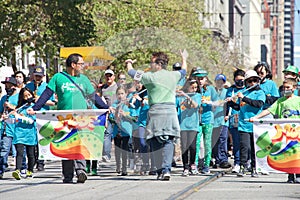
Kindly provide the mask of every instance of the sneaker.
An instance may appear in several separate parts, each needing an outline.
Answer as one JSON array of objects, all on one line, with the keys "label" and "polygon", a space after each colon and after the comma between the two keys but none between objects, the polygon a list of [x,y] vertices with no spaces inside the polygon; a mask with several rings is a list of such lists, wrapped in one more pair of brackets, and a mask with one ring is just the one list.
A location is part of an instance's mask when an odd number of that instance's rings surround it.
[{"label": "sneaker", "polygon": [[33,172],[29,170],[27,170],[26,173],[26,177],[33,177]]},{"label": "sneaker", "polygon": [[210,170],[208,166],[204,166],[201,171],[202,174],[209,174],[210,172]]},{"label": "sneaker", "polygon": [[27,178],[26,169],[24,169],[20,171],[22,179],[23,178]]},{"label": "sneaker", "polygon": [[243,177],[247,174],[246,173],[244,166],[240,166],[240,169],[237,175],[239,177]]},{"label": "sneaker", "polygon": [[187,169],[185,169],[182,174],[182,176],[186,177],[189,176],[189,170]]},{"label": "sneaker", "polygon": [[220,168],[227,169],[232,167],[230,163],[226,161],[227,162],[223,162],[220,164]]},{"label": "sneaker", "polygon": [[87,181],[87,176],[85,172],[82,170],[78,170],[77,173],[77,183],[85,183],[86,179]]},{"label": "sneaker", "polygon": [[194,163],[191,167],[191,173],[192,175],[196,175],[200,173],[199,172],[196,165]]},{"label": "sneaker", "polygon": [[110,158],[106,155],[104,156],[102,156],[102,161],[108,163],[110,162]]},{"label": "sneaker", "polygon": [[127,176],[128,175],[127,172],[123,172],[122,171],[121,176]]},{"label": "sneaker", "polygon": [[294,183],[300,184],[300,177],[296,177]]},{"label": "sneaker", "polygon": [[263,175],[269,175],[269,172],[263,169],[261,169],[260,173]]},{"label": "sneaker", "polygon": [[171,176],[170,172],[166,172],[162,174],[162,180],[167,181],[169,181]]},{"label": "sneaker", "polygon": [[233,170],[232,168],[232,173],[238,173],[240,169],[240,165],[236,165],[238,164],[234,165]]},{"label": "sneaker", "polygon": [[39,164],[37,168],[37,171],[44,171],[45,169],[44,170],[44,165],[43,164]]},{"label": "sneaker", "polygon": [[258,177],[258,173],[257,173],[256,169],[252,169],[251,173],[251,177],[253,177],[257,178]]},{"label": "sneaker", "polygon": [[155,170],[151,170],[151,172],[150,170],[148,174],[151,175],[156,175],[156,171]]},{"label": "sneaker", "polygon": [[91,175],[93,176],[97,176],[97,169],[92,169]]},{"label": "sneaker", "polygon": [[12,176],[17,180],[20,180],[21,178],[21,174],[19,170],[14,170],[16,171],[12,172]]},{"label": "sneaker", "polygon": [[63,183],[72,184],[73,184],[73,180],[71,179],[65,179],[64,178]]}]

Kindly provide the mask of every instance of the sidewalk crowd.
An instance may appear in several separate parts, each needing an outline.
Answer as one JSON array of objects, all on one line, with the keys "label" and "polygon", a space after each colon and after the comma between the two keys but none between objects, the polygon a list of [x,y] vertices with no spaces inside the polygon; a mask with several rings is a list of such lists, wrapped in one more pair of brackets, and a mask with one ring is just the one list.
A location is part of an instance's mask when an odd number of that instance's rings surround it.
[{"label": "sidewalk crowd", "polygon": [[[213,81],[209,80],[208,73],[205,69],[198,67],[193,67],[187,75],[187,61],[188,55],[186,51],[179,51],[183,62],[172,65],[172,71],[168,71],[169,59],[167,54],[163,52],[156,52],[151,55],[149,70],[142,72],[134,68],[136,60],[128,58],[125,62],[128,71],[115,74],[114,69],[110,65],[104,72],[105,83],[92,83],[82,72],[84,65],[83,57],[78,54],[71,54],[66,61],[66,71],[55,74],[47,84],[44,80],[45,72],[44,67],[36,66],[32,74],[27,77],[21,70],[1,81],[5,86],[6,94],[0,99],[1,129],[0,152],[0,180],[8,167],[8,158],[10,151],[14,160],[15,170],[11,175],[17,180],[34,176],[34,167],[39,171],[44,171],[44,161],[38,159],[39,155],[35,111],[44,110],[108,109],[104,135],[102,158],[101,162],[110,162],[113,148],[116,161],[116,175],[127,176],[133,169],[142,175],[156,175],[158,180],[170,180],[172,166],[176,165],[177,160],[181,160],[183,165],[182,176],[186,177],[191,175],[210,174],[210,168],[232,168],[232,173],[236,173],[239,178],[245,176],[246,172],[250,172],[252,177],[257,177],[255,153],[254,147],[253,120],[261,118],[300,118],[297,114],[290,116],[281,115],[284,109],[300,110],[298,87],[299,69],[294,66],[288,66],[284,71],[284,82],[279,88],[272,79],[272,75],[268,63],[260,62],[252,69],[246,71],[237,68],[233,73],[232,86],[224,74],[217,74]],[[63,183],[73,183],[74,171],[79,183],[85,183],[88,174],[97,176],[98,160],[62,160]],[[300,174],[288,174],[288,183],[300,183]],[[228,160],[231,155],[235,161],[232,166]],[[266,170],[263,175],[269,174]],[[91,100],[92,105],[86,100]]]}]

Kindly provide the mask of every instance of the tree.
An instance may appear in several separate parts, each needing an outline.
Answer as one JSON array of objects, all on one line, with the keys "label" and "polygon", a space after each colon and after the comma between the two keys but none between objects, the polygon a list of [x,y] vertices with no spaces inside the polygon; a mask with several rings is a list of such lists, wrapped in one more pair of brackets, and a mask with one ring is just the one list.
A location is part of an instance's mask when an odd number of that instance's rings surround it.
[{"label": "tree", "polygon": [[[24,52],[35,51],[37,56],[46,62],[49,60],[48,67],[53,66],[53,57],[58,56],[59,48],[62,46],[85,46],[90,45],[90,40],[95,38],[95,26],[90,13],[86,6],[90,2],[85,0],[45,0],[41,1],[29,0],[22,0],[16,1],[4,0],[0,2],[0,12],[1,31],[0,35],[1,41],[0,55],[1,65],[3,65],[5,61],[11,61],[11,64],[15,72],[16,68],[14,59],[15,57],[15,47],[21,45]],[[37,59],[37,64],[41,64]]]},{"label": "tree", "polygon": [[97,42],[105,46],[106,48],[117,60],[113,63],[116,67],[117,71],[123,70],[123,61],[129,57],[138,59],[137,65],[146,67],[145,63],[148,63],[151,52],[159,50],[169,52],[171,55],[170,64],[179,61],[179,49],[187,49],[190,54],[189,62],[194,66],[201,62],[199,56],[205,54],[203,50],[207,44],[203,43],[208,41],[203,39],[211,33],[202,29],[202,25],[198,18],[203,9],[203,1],[191,1],[165,0],[155,1],[151,0],[113,1],[99,1],[95,0],[93,4],[93,13],[98,32]]}]

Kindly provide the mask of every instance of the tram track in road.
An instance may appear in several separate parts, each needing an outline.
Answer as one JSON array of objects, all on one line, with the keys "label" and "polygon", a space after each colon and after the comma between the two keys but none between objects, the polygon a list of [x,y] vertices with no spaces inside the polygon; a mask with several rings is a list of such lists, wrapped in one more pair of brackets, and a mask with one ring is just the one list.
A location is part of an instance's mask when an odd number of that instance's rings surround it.
[{"label": "tram track in road", "polygon": [[219,171],[208,177],[207,178],[197,182],[197,183],[191,185],[187,187],[173,195],[168,198],[167,200],[180,200],[185,199],[189,196],[196,192],[197,192],[202,188],[208,184],[224,176],[226,172],[224,171]]}]

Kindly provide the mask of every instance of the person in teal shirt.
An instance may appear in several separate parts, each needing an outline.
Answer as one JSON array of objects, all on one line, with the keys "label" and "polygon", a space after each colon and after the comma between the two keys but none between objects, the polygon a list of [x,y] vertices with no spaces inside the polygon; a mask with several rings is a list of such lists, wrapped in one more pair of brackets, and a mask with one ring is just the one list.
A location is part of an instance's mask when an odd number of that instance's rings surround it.
[{"label": "person in teal shirt", "polygon": [[[240,169],[240,135],[238,131],[238,121],[239,111],[232,109],[227,103],[227,108],[226,113],[225,120],[229,122],[229,131],[232,137],[233,145],[234,166],[232,170],[233,173],[238,173]],[[237,98],[233,98],[234,97],[240,92],[244,90],[245,86],[244,85],[245,72],[241,69],[237,69],[234,73],[234,85],[228,88],[226,95],[226,100],[229,99],[233,99],[234,102],[237,102]]]},{"label": "person in teal shirt", "polygon": [[[36,103],[32,108],[27,109],[28,114],[35,114],[35,110],[40,110],[52,96],[55,92],[58,99],[57,110],[69,110],[88,109],[89,106],[85,99],[88,98],[95,104],[97,108],[107,109],[108,107],[96,93],[88,78],[84,75],[80,73],[84,66],[84,62],[83,57],[79,54],[75,53],[68,56],[66,60],[66,71],[60,73],[56,73],[51,79],[48,85]],[[63,183],[73,183],[74,171],[76,171],[78,183],[83,183],[87,180],[86,169],[86,164],[85,160],[62,160],[62,171],[64,176]],[[76,170],[75,167],[75,162],[76,164]]]},{"label": "person in teal shirt", "polygon": [[33,92],[29,89],[25,87],[20,90],[18,104],[16,108],[17,110],[12,113],[15,118],[15,129],[13,139],[13,143],[16,147],[17,152],[16,161],[16,170],[11,174],[15,179],[19,180],[21,179],[21,175],[22,161],[24,152],[24,148],[26,148],[26,153],[27,157],[28,167],[26,174],[26,177],[33,177],[33,170],[35,162],[35,154],[34,156],[35,147],[37,144],[37,133],[35,121],[35,116],[28,114],[26,110],[33,106],[34,96]]},{"label": "person in teal shirt", "polygon": [[18,103],[19,91],[18,89],[17,91],[17,82],[15,78],[13,77],[6,77],[4,81],[0,82],[4,84],[5,84],[6,95],[3,96],[0,101],[0,112],[2,117],[1,120],[2,127],[1,132],[1,138],[2,142],[0,144],[0,179],[2,179],[5,171],[5,169],[8,165],[7,164],[9,152],[12,145],[12,141],[14,133],[15,128],[14,117],[13,115],[8,115],[8,112],[9,113],[15,109]]},{"label": "person in teal shirt", "polygon": [[245,74],[245,80],[244,80],[246,88],[244,91],[238,93],[237,96],[239,99],[235,104],[231,98],[231,102],[228,98],[228,104],[233,107],[233,109],[239,110],[239,115],[238,130],[240,134],[240,170],[237,176],[242,177],[246,175],[246,166],[248,158],[249,152],[250,150],[251,158],[251,177],[258,177],[256,170],[255,152],[254,145],[253,128],[253,124],[246,120],[258,114],[263,110],[263,106],[266,100],[266,96],[263,90],[261,90],[258,84],[261,78],[257,75],[256,71],[252,70],[248,70]]},{"label": "person in teal shirt", "polygon": [[200,110],[200,114],[201,113],[199,122],[200,124],[198,137],[197,135],[197,147],[196,160],[196,164],[198,164],[198,160],[200,149],[200,140],[203,133],[204,145],[204,165],[202,169],[201,168],[201,173],[206,174],[210,173],[209,167],[211,159],[212,149],[211,144],[213,127],[214,119],[214,115],[212,109],[212,102],[217,101],[218,99],[217,94],[215,88],[211,85],[208,83],[210,82],[207,76],[208,74],[209,73],[205,70],[200,68],[198,68],[192,73],[192,77],[195,77],[198,83],[199,87],[197,92],[199,92],[202,96],[202,102]]},{"label": "person in teal shirt", "polygon": [[201,103],[201,95],[198,93],[196,93],[198,86],[196,79],[188,79],[182,89],[178,94],[176,98],[176,103],[179,115],[179,120],[181,132],[181,148],[183,167],[183,171],[182,176],[189,176],[189,172],[194,175],[199,174],[195,163],[196,153],[196,143],[197,135],[199,128],[199,110]]},{"label": "person in teal shirt", "polygon": [[229,168],[232,166],[231,165],[228,161],[228,154],[227,156],[228,150],[227,144],[228,140],[228,121],[225,121],[225,109],[224,101],[226,97],[227,89],[224,88],[224,84],[226,83],[226,76],[223,74],[217,74],[215,78],[215,87],[217,94],[218,100],[214,103],[217,105],[213,106],[214,118],[214,125],[212,137],[213,153],[212,151],[213,156],[215,159],[214,168],[218,167],[223,168]]},{"label": "person in teal shirt", "polygon": [[[112,108],[111,107],[112,114],[109,116],[114,119],[115,123],[113,126],[113,135],[115,147],[116,167],[117,174],[123,176],[127,176],[127,155],[129,151],[129,140],[132,136],[133,126],[133,121],[134,117],[130,116],[131,108],[129,107],[128,98],[127,100],[128,92],[126,86],[122,85],[120,85],[116,91],[117,99],[114,103],[113,101]],[[121,156],[122,158],[122,168],[120,168],[121,166]]]},{"label": "person in teal shirt", "polygon": [[261,79],[260,83],[260,87],[264,92],[266,96],[266,101],[264,105],[263,104],[263,109],[267,109],[269,107],[280,97],[276,83],[272,80],[272,72],[271,74],[270,68],[268,64],[264,62],[259,62],[254,68],[254,69]]}]

